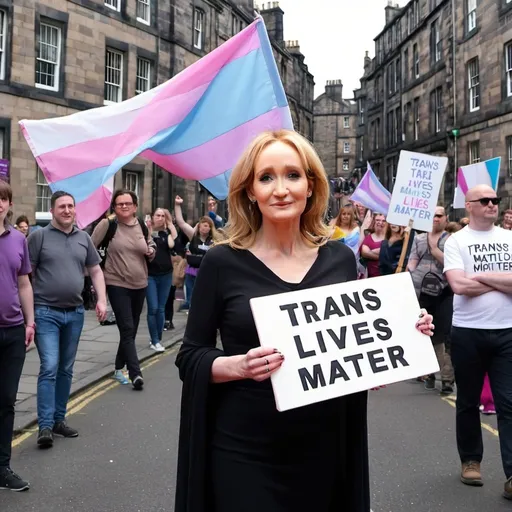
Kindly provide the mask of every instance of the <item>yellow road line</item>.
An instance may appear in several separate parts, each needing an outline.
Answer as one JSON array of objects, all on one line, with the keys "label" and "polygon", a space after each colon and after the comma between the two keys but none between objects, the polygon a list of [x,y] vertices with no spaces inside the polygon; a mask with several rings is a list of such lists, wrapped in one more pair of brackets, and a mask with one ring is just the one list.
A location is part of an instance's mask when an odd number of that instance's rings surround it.
[{"label": "yellow road line", "polygon": [[94,385],[82,393],[80,393],[74,397],[68,402],[67,407],[69,409],[73,408],[75,405],[79,403],[84,399],[110,384],[108,380],[103,380]]},{"label": "yellow road line", "polygon": [[17,437],[12,441],[12,448],[16,447],[19,445],[34,434],[34,431],[27,431]]},{"label": "yellow road line", "polygon": [[[67,417],[75,414],[81,410],[94,400],[100,397],[112,389],[121,385],[119,382],[110,380],[112,379],[108,377],[90,388],[86,391],[75,396],[68,404]],[[153,357],[146,361],[141,367],[144,371],[145,370],[158,362],[165,357],[175,353],[179,349],[179,344],[161,354]],[[37,425],[25,431],[14,439],[12,443],[13,448],[18,446],[38,431]]]},{"label": "yellow road line", "polygon": [[[481,422],[481,426],[492,434],[497,437],[499,436],[499,432],[488,424],[482,421]],[[455,398],[445,397],[440,398],[454,408],[456,407],[455,400]]]},{"label": "yellow road line", "polygon": [[71,415],[75,414],[81,410],[87,405],[94,400],[105,394],[108,391],[112,389],[121,385],[118,381],[114,381],[107,386],[102,388],[95,393],[84,399],[72,408],[68,409],[67,416],[71,416]]}]

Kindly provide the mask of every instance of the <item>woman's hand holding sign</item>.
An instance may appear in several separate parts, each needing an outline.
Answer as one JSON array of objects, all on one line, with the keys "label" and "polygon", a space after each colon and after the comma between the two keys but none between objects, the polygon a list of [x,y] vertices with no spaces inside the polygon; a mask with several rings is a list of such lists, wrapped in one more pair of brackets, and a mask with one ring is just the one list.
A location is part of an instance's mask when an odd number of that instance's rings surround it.
[{"label": "woman's hand holding sign", "polygon": [[[217,358],[212,365],[212,382],[217,383],[249,379],[261,382],[269,378],[280,369],[284,361],[284,355],[275,348],[267,347],[258,347],[250,350],[244,355]],[[428,336],[432,336],[434,330],[433,317],[426,310],[422,309],[415,326],[417,331]],[[359,340],[357,344],[366,344],[375,339],[366,337],[370,331],[366,330],[362,332],[363,327],[359,326],[356,333]],[[397,360],[408,366],[408,362],[403,359],[403,349],[399,346],[391,348],[399,351],[395,353],[390,349],[394,360],[393,366],[397,364]],[[314,351],[305,352],[299,339],[302,357],[307,357],[315,355]],[[384,335],[391,336],[391,330],[387,328],[377,334],[382,340]],[[372,358],[373,366],[377,366],[376,371],[383,371],[376,363],[382,364],[383,358],[376,362]],[[336,340],[345,347],[345,335],[342,339]],[[384,328],[379,324],[378,328]],[[293,319],[297,319],[292,314]],[[375,353],[372,357],[376,358]]]},{"label": "woman's hand holding sign", "polygon": [[258,347],[250,350],[244,355],[239,355],[227,357],[220,357],[215,360],[212,366],[212,382],[217,383],[230,382],[228,381],[251,379],[260,382],[266,380],[276,372],[281,366],[284,360],[284,355],[275,349],[267,347]]},{"label": "woman's hand holding sign", "polygon": [[420,320],[416,324],[416,329],[423,334],[429,336],[433,336],[433,332],[435,328],[433,321],[433,316],[429,314],[425,309],[422,309],[420,315]]},{"label": "woman's hand holding sign", "polygon": [[241,378],[244,379],[252,379],[259,382],[263,381],[267,379],[280,368],[284,360],[284,355],[274,349],[267,347],[258,347],[248,351],[247,354],[240,359],[238,371]]},{"label": "woman's hand holding sign", "polygon": [[[274,349],[267,347],[259,347],[250,350],[245,356],[239,356],[238,363],[237,373],[240,379],[252,379],[259,382],[266,380],[281,367],[284,360],[284,355]],[[433,316],[427,313],[426,309],[422,309],[420,313],[420,318],[416,324],[416,329],[423,334],[428,336],[432,336],[435,327],[433,323]]]}]

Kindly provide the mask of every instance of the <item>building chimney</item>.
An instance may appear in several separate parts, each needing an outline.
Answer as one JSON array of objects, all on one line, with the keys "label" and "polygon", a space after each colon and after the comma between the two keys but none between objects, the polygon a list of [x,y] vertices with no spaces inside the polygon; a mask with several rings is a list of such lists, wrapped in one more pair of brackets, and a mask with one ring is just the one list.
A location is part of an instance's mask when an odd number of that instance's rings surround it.
[{"label": "building chimney", "polygon": [[299,41],[295,40],[288,40],[290,41],[285,41],[285,47],[290,53],[295,54],[300,54],[300,48]]},{"label": "building chimney", "polygon": [[401,7],[397,4],[393,5],[392,0],[388,0],[388,4],[385,8],[385,21],[386,25],[391,21],[401,12]]},{"label": "building chimney", "polygon": [[364,64],[364,68],[365,68],[371,64],[371,58],[369,56],[369,52],[367,51],[365,51]]},{"label": "building chimney", "polygon": [[339,103],[343,102],[343,87],[342,80],[329,80],[326,82],[325,91],[326,95],[331,99]]},{"label": "building chimney", "polygon": [[283,24],[284,12],[280,7],[278,1],[273,1],[271,2],[263,2],[259,7],[259,11],[265,23],[267,30],[270,39],[279,44],[282,44],[284,40],[284,26]]}]

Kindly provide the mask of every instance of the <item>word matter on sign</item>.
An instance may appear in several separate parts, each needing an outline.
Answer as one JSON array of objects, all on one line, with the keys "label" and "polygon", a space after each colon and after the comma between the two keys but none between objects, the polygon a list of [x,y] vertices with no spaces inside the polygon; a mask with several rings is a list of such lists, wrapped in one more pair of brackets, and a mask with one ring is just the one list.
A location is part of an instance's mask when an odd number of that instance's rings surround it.
[{"label": "word matter on sign", "polygon": [[[367,321],[352,324],[349,331],[348,325],[341,325],[337,331],[330,328],[323,330],[319,330],[314,333],[316,346],[306,349],[300,333],[294,336],[294,342],[300,359],[315,357],[318,353],[328,353],[328,343],[333,343],[341,352],[347,348],[347,339],[349,344],[354,342],[359,346],[375,343],[375,340],[388,341],[393,335],[386,318],[377,318],[369,325]],[[378,373],[389,369],[385,357],[384,349],[377,349],[342,357],[343,364],[339,359],[333,359],[325,370],[321,364],[315,364],[311,370],[307,367],[299,368],[298,372],[304,391],[322,386],[333,385],[338,378],[342,378],[346,381],[363,376],[360,361],[366,356],[373,372]],[[312,321],[319,322],[327,320],[334,316],[339,318],[353,314],[363,314],[366,307],[369,311],[378,311],[382,304],[374,289],[364,289],[361,295],[357,292],[350,294],[342,294],[338,297],[328,296],[322,309],[323,315],[318,315],[318,307],[313,301],[307,301],[282,305],[280,309],[288,312],[290,321],[292,326],[299,326],[296,311],[300,306],[307,324]],[[390,363],[395,369],[399,363],[405,366],[409,365],[404,356],[404,352],[402,346],[393,346],[386,349]]]},{"label": "word matter on sign", "polygon": [[271,377],[278,410],[282,411],[438,371],[438,365],[430,340],[414,328],[420,310],[409,273],[371,279],[371,283],[364,280],[275,295],[251,300],[251,306],[261,345],[276,348],[285,355],[283,367]]}]

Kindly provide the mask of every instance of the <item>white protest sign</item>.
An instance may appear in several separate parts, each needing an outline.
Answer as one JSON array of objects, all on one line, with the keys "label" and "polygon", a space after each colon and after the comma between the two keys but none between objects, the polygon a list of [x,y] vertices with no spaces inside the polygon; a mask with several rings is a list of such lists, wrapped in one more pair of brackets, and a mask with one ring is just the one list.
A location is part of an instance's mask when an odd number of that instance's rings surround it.
[{"label": "white protest sign", "polygon": [[422,231],[432,232],[434,214],[438,199],[440,187],[447,164],[447,158],[406,151],[401,151],[398,166],[397,173],[387,217],[387,223],[408,227],[410,220],[414,220],[412,228]]},{"label": "white protest sign", "polygon": [[283,411],[388,384],[437,372],[439,368],[431,340],[416,330],[415,325],[419,318],[420,309],[409,272],[397,274],[251,299],[250,303],[261,345],[278,349],[285,357],[282,367],[271,377],[277,409]]}]

